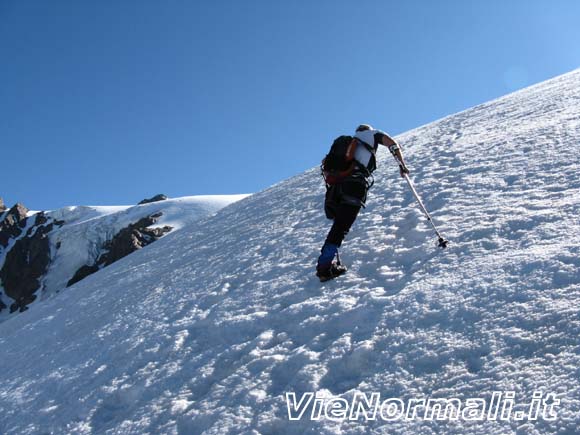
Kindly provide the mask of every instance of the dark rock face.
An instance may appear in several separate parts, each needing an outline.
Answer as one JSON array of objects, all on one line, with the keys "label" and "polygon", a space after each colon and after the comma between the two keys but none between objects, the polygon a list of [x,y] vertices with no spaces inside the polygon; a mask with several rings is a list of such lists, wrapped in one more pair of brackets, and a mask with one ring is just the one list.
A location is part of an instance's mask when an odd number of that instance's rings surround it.
[{"label": "dark rock face", "polygon": [[26,218],[28,211],[26,207],[19,203],[18,203],[9,210],[0,223],[0,247],[6,248],[10,239],[17,237],[21,234],[23,229],[26,225]]},{"label": "dark rock face", "polygon": [[2,197],[0,197],[0,213],[4,212],[6,209],[6,207],[3,201]]},{"label": "dark rock face", "polygon": [[102,256],[102,264],[106,266],[155,241],[173,228],[169,226],[153,229],[148,227],[156,223],[162,214],[157,213],[150,216],[143,218],[117,233],[109,243],[104,247],[108,252]]},{"label": "dark rock face", "polygon": [[75,273],[73,277],[67,282],[67,287],[68,287],[80,281],[90,275],[100,270],[99,264],[95,264],[90,266],[86,265],[81,266]]},{"label": "dark rock face", "polygon": [[169,226],[165,226],[160,228],[147,228],[156,223],[162,214],[157,213],[141,219],[118,232],[104,247],[104,251],[99,257],[93,265],[85,265],[78,269],[67,284],[67,287],[81,280],[87,276],[103,268],[157,240],[173,228]]},{"label": "dark rock face", "polygon": [[158,194],[152,197],[153,198],[144,199],[137,204],[140,205],[155,202],[167,200],[168,198],[166,195],[162,194]]},{"label": "dark rock face", "polygon": [[45,273],[50,262],[50,248],[48,236],[55,224],[62,225],[61,221],[50,221],[42,211],[33,217],[34,223],[25,235],[17,240],[12,248],[7,254],[3,266],[0,270],[0,278],[6,295],[13,299],[14,303],[10,307],[10,312],[27,310],[26,306],[37,298],[35,294],[40,286],[40,280]]}]

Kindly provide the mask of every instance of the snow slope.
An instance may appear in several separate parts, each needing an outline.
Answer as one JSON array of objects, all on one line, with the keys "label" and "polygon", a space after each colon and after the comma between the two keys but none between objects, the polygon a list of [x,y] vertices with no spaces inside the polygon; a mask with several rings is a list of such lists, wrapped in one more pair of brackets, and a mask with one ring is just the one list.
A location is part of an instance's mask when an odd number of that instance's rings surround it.
[{"label": "snow slope", "polygon": [[[343,260],[351,266],[346,276],[322,286],[313,275],[314,262],[329,225],[321,211],[323,188],[316,168],[227,207],[212,216],[170,235],[76,284],[74,288],[0,325],[0,408],[1,434],[65,433],[276,434],[391,434],[574,435],[580,425],[580,184],[579,167],[580,113],[580,70],[400,135],[418,189],[443,232],[453,243],[441,251],[390,157],[383,149],[376,181],[368,203],[343,247]],[[288,421],[283,393],[313,391],[336,397],[349,397],[357,392],[380,392],[383,397],[488,397],[494,390],[512,390],[528,401],[535,390],[555,392],[561,401],[556,421],[519,422],[353,421]]]}]

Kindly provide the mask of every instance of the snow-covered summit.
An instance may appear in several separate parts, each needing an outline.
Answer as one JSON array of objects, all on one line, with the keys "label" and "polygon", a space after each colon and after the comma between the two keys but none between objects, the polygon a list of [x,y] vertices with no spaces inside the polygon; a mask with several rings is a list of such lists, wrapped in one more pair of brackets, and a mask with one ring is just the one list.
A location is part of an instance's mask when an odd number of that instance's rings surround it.
[{"label": "snow-covered summit", "polygon": [[119,229],[143,216],[161,211],[163,214],[156,226],[169,225],[175,229],[179,229],[199,219],[213,214],[224,207],[247,196],[245,193],[240,195],[200,195],[175,198],[169,198],[165,200],[130,206],[71,206],[46,212],[47,215],[55,219],[64,221],[63,229],[74,225],[85,225],[90,221],[106,217],[108,222],[116,222]]},{"label": "snow-covered summit", "polygon": [[[322,286],[314,276],[314,262],[329,225],[322,213],[323,186],[316,168],[230,206],[173,234],[89,277],[62,294],[0,325],[0,373],[0,432],[8,434],[57,433],[283,434],[465,434],[570,435],[579,433],[580,410],[580,315],[580,186],[579,155],[580,127],[580,70],[571,73],[400,135],[412,176],[436,222],[452,244],[441,251],[391,158],[382,149],[375,185],[364,209],[342,249],[343,259],[351,268],[345,276]],[[416,397],[491,397],[493,391],[513,391],[519,399],[530,402],[534,391],[554,392],[560,401],[556,421],[366,421],[289,421],[283,394],[312,392],[328,397],[350,398],[358,391],[405,399]]]}]

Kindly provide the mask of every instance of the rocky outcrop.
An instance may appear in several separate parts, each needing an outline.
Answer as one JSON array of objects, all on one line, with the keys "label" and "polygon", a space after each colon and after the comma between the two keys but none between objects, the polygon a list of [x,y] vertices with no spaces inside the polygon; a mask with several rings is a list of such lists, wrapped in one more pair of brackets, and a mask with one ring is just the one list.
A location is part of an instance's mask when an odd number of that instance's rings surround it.
[{"label": "rocky outcrop", "polygon": [[158,194],[152,197],[153,198],[144,199],[137,204],[140,205],[155,202],[167,200],[168,198],[166,195],[162,194]]},{"label": "rocky outcrop", "polygon": [[[0,279],[6,295],[15,301],[10,305],[10,312],[25,310],[27,305],[36,299],[35,293],[40,289],[40,281],[46,272],[50,261],[50,247],[48,235],[55,225],[62,225],[63,221],[56,221],[47,218],[45,213],[41,212],[30,218],[35,220],[25,235],[17,239],[11,249],[7,252],[4,263],[0,271]],[[26,217],[18,222],[20,229],[26,226]],[[22,215],[14,214],[14,217]]]},{"label": "rocky outcrop", "polygon": [[84,265],[77,270],[74,275],[67,284],[67,287],[83,279],[87,276],[103,268],[157,240],[173,228],[169,226],[155,228],[148,228],[156,223],[162,214],[157,213],[141,219],[118,232],[103,248],[104,253],[100,255],[94,263],[90,265]]},{"label": "rocky outcrop", "polygon": [[135,223],[117,233],[114,237],[105,247],[107,251],[102,257],[103,264],[106,266],[155,241],[168,232],[173,228],[169,226],[155,228],[148,228],[156,223],[162,215],[162,213],[157,213],[141,219]]},{"label": "rocky outcrop", "polygon": [[79,268],[75,273],[71,279],[67,283],[67,287],[69,287],[77,282],[78,282],[90,275],[100,270],[101,267],[96,263],[92,265],[84,265]]},{"label": "rocky outcrop", "polygon": [[2,197],[0,197],[0,213],[4,212],[7,209],[3,201]]},{"label": "rocky outcrop", "polygon": [[22,232],[26,225],[26,220],[28,209],[20,203],[16,203],[6,214],[0,224],[0,247],[5,248],[7,247],[10,240],[19,236]]}]

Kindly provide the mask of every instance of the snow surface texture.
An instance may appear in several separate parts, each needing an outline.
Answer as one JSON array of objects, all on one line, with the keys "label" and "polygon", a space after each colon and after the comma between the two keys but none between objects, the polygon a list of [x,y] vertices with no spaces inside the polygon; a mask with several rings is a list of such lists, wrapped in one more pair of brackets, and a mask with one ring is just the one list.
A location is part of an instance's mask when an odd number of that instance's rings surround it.
[{"label": "snow surface texture", "polygon": [[[434,218],[451,243],[446,251],[435,247],[437,242],[387,151],[381,150],[376,186],[342,250],[344,261],[351,266],[346,276],[321,285],[314,275],[314,262],[329,226],[322,213],[323,187],[316,168],[234,204],[155,243],[75,285],[75,291],[66,292],[0,325],[0,408],[0,432],[4,434],[60,433],[299,434],[391,434],[574,435],[580,426],[580,224],[579,142],[580,138],[580,70],[400,135],[412,175]],[[514,390],[518,397],[529,400],[534,390],[557,393],[562,402],[555,422],[442,422],[422,421],[374,422],[288,421],[283,393],[315,391],[348,398],[356,392],[380,392],[382,397],[487,397],[495,390]]]},{"label": "snow surface texture", "polygon": [[[81,266],[94,263],[102,252],[105,242],[110,241],[119,231],[142,218],[161,212],[162,216],[152,228],[168,225],[175,231],[212,214],[224,207],[247,196],[248,195],[207,195],[173,198],[162,201],[133,206],[72,206],[46,212],[47,217],[66,222],[62,227],[56,227],[49,235],[51,255],[51,263],[41,283],[41,289],[37,293],[42,300],[65,288],[67,283]],[[4,262],[5,256],[16,240],[12,240],[6,250],[0,250],[0,268]],[[19,313],[11,314],[5,309],[0,315],[0,322]],[[12,300],[4,295],[4,302],[9,306]],[[29,219],[29,226],[34,223],[34,219]],[[27,228],[22,232],[21,237],[25,236]],[[0,285],[0,297],[4,291]]]}]

